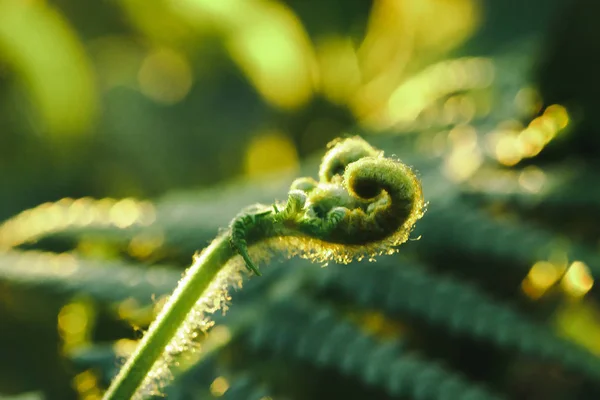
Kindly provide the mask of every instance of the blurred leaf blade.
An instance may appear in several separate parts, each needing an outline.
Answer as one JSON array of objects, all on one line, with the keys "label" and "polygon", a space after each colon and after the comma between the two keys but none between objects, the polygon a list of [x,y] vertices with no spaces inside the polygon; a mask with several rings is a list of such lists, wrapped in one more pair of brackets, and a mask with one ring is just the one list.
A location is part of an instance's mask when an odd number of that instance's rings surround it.
[{"label": "blurred leaf blade", "polygon": [[[73,30],[60,14],[49,5],[39,2],[19,2],[4,0],[0,2],[0,55],[22,78],[41,117],[45,130],[54,135],[66,135],[81,134],[87,130],[94,121],[98,108],[96,91],[92,68],[82,45]],[[28,29],[35,25],[35,30]]]}]

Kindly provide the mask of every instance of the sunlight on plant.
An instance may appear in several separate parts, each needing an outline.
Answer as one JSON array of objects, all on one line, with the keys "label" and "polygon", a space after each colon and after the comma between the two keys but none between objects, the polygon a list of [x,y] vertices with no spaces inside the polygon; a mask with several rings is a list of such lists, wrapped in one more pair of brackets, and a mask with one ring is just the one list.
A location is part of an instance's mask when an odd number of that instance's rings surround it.
[{"label": "sunlight on plant", "polygon": [[147,201],[139,201],[129,198],[118,200],[108,198],[97,200],[89,198],[74,199],[65,198],[53,203],[45,203],[32,209],[27,210],[0,224],[0,250],[7,249],[29,242],[33,241],[40,236],[53,232],[63,230],[69,227],[80,227],[93,225],[104,226],[112,225],[122,229],[135,225],[146,226],[151,225],[155,220],[156,216],[153,204]]},{"label": "sunlight on plant", "polygon": [[172,3],[174,11],[180,13],[182,18],[195,25],[201,30],[211,26],[222,35],[224,44],[233,59],[239,66],[256,89],[270,104],[283,109],[295,109],[303,105],[312,98],[315,76],[315,60],[313,48],[300,20],[289,8],[280,2],[257,0],[231,0],[220,2],[215,2],[208,0],[179,0]]},{"label": "sunlight on plant", "polygon": [[[276,382],[277,375],[260,368],[294,362],[322,377],[343,372],[343,379],[333,385],[352,391],[355,384],[389,397],[499,398],[484,387],[488,384],[508,395],[556,380],[567,395],[599,377],[600,335],[600,313],[596,283],[599,273],[594,218],[599,202],[591,169],[596,159],[579,154],[580,103],[548,96],[519,57],[531,63],[535,47],[499,46],[483,52],[480,46],[507,33],[495,27],[498,8],[476,0],[380,0],[354,3],[336,11],[332,5],[312,9],[305,0],[119,0],[84,6],[72,0],[64,2],[0,0],[0,83],[4,88],[8,145],[18,141],[22,154],[7,154],[11,189],[7,189],[8,210],[21,210],[25,202],[53,200],[65,195],[166,196],[158,200],[66,198],[23,211],[0,224],[0,318],[6,310],[25,329],[14,360],[32,363],[30,383],[42,386],[59,382],[51,370],[36,377],[33,365],[53,366],[48,355],[30,351],[45,339],[43,329],[27,321],[32,303],[37,314],[49,315],[50,346],[76,396],[86,400],[162,397],[174,377],[173,397],[193,394],[230,398],[247,389],[263,400],[272,399],[252,385]],[[375,137],[385,154],[357,136],[333,140],[314,175],[286,181],[313,161],[301,159],[350,126]],[[269,261],[278,255],[297,256],[320,264],[379,260],[374,264],[313,269],[296,261],[267,271]],[[261,273],[235,299],[242,311],[215,318],[216,311],[226,311],[246,276]],[[427,354],[439,334],[445,339],[434,348],[459,345],[465,352],[444,352],[442,365]],[[242,182],[204,190],[208,174],[213,182],[235,176]],[[494,357],[462,357],[481,346],[494,350]],[[382,259],[408,240],[415,240],[405,254]],[[42,133],[62,140],[32,149]],[[433,206],[426,219],[421,177]],[[105,394],[105,386],[123,360],[125,364]],[[224,227],[231,211],[251,202]],[[396,153],[420,168],[419,173],[399,160]],[[182,265],[217,233],[213,242]],[[27,176],[43,167],[36,181]],[[295,387],[281,385],[293,398]],[[471,36],[482,25],[483,38]],[[4,366],[12,370],[12,353]],[[265,362],[267,351],[277,355]]]},{"label": "sunlight on plant", "polygon": [[23,81],[29,93],[32,102],[37,109],[43,131],[55,136],[66,135],[79,135],[85,133],[95,119],[98,107],[92,67],[76,34],[63,17],[49,3],[37,1],[22,1],[0,0],[0,65],[7,64]]},{"label": "sunlight on plant", "polygon": [[483,58],[466,58],[441,62],[427,68],[402,84],[391,94],[387,106],[383,111],[378,122],[383,127],[389,127],[397,124],[401,126],[408,124],[415,120],[424,109],[435,101],[455,92],[464,90],[483,89],[490,87],[494,78],[494,67],[490,60]]},{"label": "sunlight on plant", "polygon": [[393,254],[399,245],[407,241],[414,224],[424,213],[424,202],[420,183],[412,171],[401,162],[383,157],[383,152],[376,150],[359,137],[335,140],[322,160],[318,182],[311,178],[299,178],[292,183],[287,202],[268,205],[257,204],[243,211],[231,223],[228,231],[220,235],[198,255],[172,295],[161,308],[157,317],[106,393],[105,399],[140,398],[158,394],[173,378],[173,369],[186,354],[197,353],[201,347],[196,338],[214,325],[208,315],[227,307],[229,287],[241,287],[243,267],[260,276],[256,261],[268,258],[273,249],[321,262],[332,260],[343,263],[384,254]]},{"label": "sunlight on plant", "polygon": [[310,42],[299,19],[286,7],[281,4],[272,2],[256,2],[244,17],[244,21],[226,41],[232,58],[237,61],[255,87],[265,98],[269,103],[284,109],[294,109],[300,107],[310,100],[313,91],[314,55]]},{"label": "sunlight on plant", "polygon": [[[399,2],[392,0],[375,2],[370,17],[366,35],[358,50],[359,62],[361,66],[362,85],[350,105],[360,121],[367,126],[376,130],[404,122],[424,107],[424,102],[433,100],[431,93],[422,94],[417,89],[436,88],[440,82],[436,75],[418,73],[425,65],[434,61],[468,37],[478,25],[478,13],[476,3],[470,0],[418,0]],[[461,86],[453,81],[454,76],[446,76],[447,80],[443,82],[442,88],[452,85]],[[416,104],[411,101],[404,103],[403,98],[411,98]],[[420,78],[412,77],[416,72]],[[416,95],[416,100],[412,99]]]},{"label": "sunlight on plant", "polygon": [[[301,23],[291,11],[280,2],[255,0],[251,1],[232,0],[219,2],[200,0],[180,0],[174,3],[173,10],[200,29],[211,27],[222,33],[233,58],[268,102],[283,109],[294,109],[304,104],[318,91],[334,103],[348,106],[360,122],[372,127],[401,123],[411,118],[441,94],[428,94],[414,105],[411,101],[407,111],[402,98],[414,98],[415,94],[421,96],[420,89],[442,85],[444,92],[469,88],[470,79],[483,79],[484,83],[471,83],[477,87],[489,84],[489,73],[467,70],[461,75],[468,82],[454,81],[456,75],[427,76],[427,81],[416,87],[414,83],[400,90],[406,79],[424,65],[435,60],[467,38],[478,25],[478,8],[473,0],[427,0],[398,2],[389,0],[375,2],[369,20],[365,37],[358,45],[353,38],[341,36],[327,36],[314,38],[314,46],[308,38]],[[397,91],[393,101],[390,96]]]}]

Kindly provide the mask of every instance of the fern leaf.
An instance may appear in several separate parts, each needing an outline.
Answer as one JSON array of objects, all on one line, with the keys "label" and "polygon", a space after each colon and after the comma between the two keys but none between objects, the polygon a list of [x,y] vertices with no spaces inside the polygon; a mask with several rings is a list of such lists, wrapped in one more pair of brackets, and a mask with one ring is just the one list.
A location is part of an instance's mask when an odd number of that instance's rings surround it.
[{"label": "fern leaf", "polygon": [[154,294],[167,294],[176,284],[181,275],[179,271],[162,267],[143,268],[122,262],[97,261],[81,259],[67,253],[59,254],[30,251],[10,251],[5,253],[0,253],[0,280],[15,285],[45,290],[50,292],[69,296],[78,293],[84,293],[101,301],[110,302],[116,302],[129,298],[133,298],[147,304]]},{"label": "fern leaf", "polygon": [[269,312],[269,317],[254,326],[250,332],[250,343],[258,348],[281,352],[321,367],[335,368],[348,375],[357,377],[367,384],[378,386],[393,396],[409,396],[418,400],[450,398],[497,399],[501,397],[468,381],[459,375],[434,362],[408,352],[400,341],[394,340],[383,342],[361,332],[357,326],[339,319],[332,309],[297,300],[287,300],[276,305]]},{"label": "fern leaf", "polygon": [[546,326],[534,323],[516,311],[509,305],[495,300],[476,287],[449,277],[434,275],[412,265],[393,265],[387,266],[378,265],[352,272],[352,265],[345,269],[338,266],[332,266],[322,273],[322,286],[339,289],[350,298],[355,298],[364,306],[380,308],[392,316],[410,316],[422,318],[434,325],[440,326],[456,334],[490,342],[500,348],[507,350],[515,349],[524,354],[546,360],[557,361],[569,369],[586,375],[594,379],[600,378],[600,359],[582,348],[557,336]]}]

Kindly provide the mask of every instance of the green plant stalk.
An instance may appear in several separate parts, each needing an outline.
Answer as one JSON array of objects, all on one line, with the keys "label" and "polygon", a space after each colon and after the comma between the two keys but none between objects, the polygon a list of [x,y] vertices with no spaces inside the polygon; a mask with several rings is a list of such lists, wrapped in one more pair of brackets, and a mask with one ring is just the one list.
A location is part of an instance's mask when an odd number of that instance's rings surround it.
[{"label": "green plant stalk", "polygon": [[[319,183],[311,178],[301,178],[293,183],[286,203],[275,203],[270,206],[257,204],[246,209],[233,219],[227,232],[220,235],[197,257],[136,349],[119,373],[104,396],[104,400],[115,400],[139,398],[154,391],[154,387],[147,388],[146,384],[156,378],[156,389],[160,390],[165,384],[160,375],[174,363],[173,354],[189,350],[188,346],[195,337],[190,331],[203,328],[201,324],[204,311],[214,312],[219,305],[205,307],[204,302],[210,300],[212,284],[221,285],[221,273],[228,274],[229,259],[237,255],[242,256],[248,270],[260,275],[248,252],[250,246],[264,242],[266,247],[285,249],[289,256],[298,255],[317,261],[335,261],[348,264],[352,259],[393,253],[398,245],[405,242],[414,224],[422,215],[424,205],[420,183],[412,171],[402,163],[386,158],[362,139],[356,137],[339,141],[326,153],[321,166]],[[273,243],[267,243],[274,238],[286,239]],[[183,343],[177,333],[183,328]]]},{"label": "green plant stalk", "polygon": [[219,272],[226,266],[229,259],[236,255],[229,242],[228,235],[220,235],[207,247],[188,271],[159,314],[139,343],[135,351],[122,368],[103,397],[104,400],[120,400],[132,398],[140,385],[184,321],[191,310],[204,293]]}]

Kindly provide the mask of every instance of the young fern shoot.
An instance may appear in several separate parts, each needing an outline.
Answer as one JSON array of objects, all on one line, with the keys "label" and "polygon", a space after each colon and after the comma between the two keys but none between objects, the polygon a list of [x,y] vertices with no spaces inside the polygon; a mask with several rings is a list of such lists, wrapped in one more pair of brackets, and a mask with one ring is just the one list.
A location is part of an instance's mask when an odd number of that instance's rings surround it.
[{"label": "young fern shoot", "polygon": [[416,221],[422,217],[425,205],[420,182],[410,168],[399,161],[384,157],[383,152],[375,149],[359,137],[335,140],[321,162],[318,181],[311,178],[299,178],[293,182],[286,202],[251,206],[234,218],[226,232],[216,238],[195,260],[141,341],[134,353],[122,368],[104,396],[105,400],[143,398],[158,393],[171,379],[171,368],[176,365],[180,356],[195,349],[195,338],[211,326],[207,315],[221,308],[227,299],[227,288],[241,281],[240,257],[248,271],[260,276],[256,261],[270,249],[281,250],[291,256],[297,255],[319,262],[334,261],[346,264],[354,259],[394,253],[399,245],[406,241]]}]

